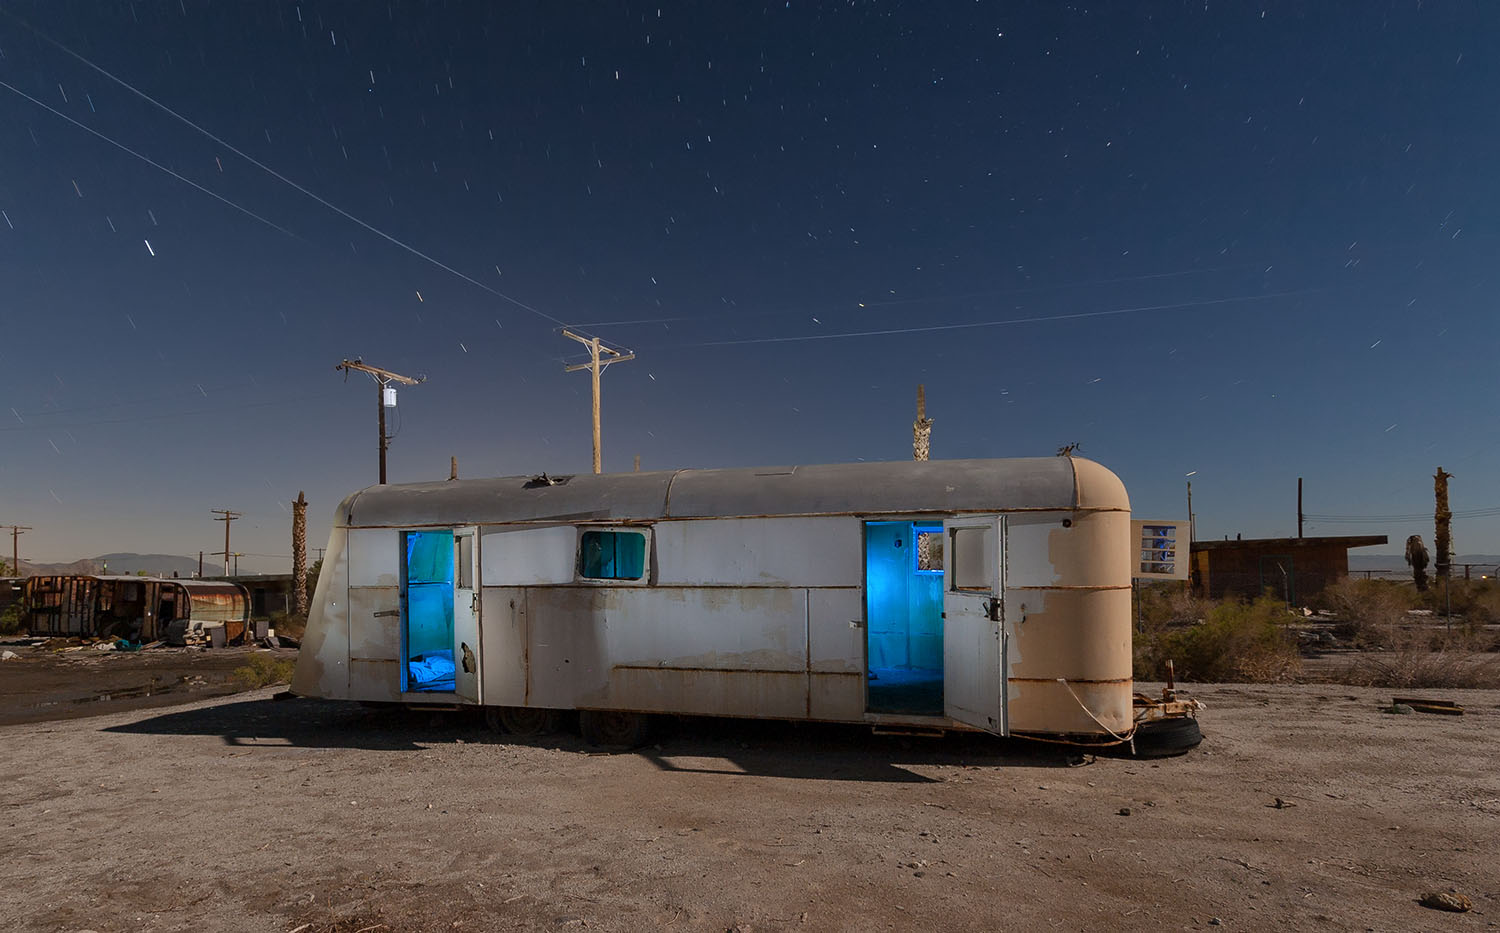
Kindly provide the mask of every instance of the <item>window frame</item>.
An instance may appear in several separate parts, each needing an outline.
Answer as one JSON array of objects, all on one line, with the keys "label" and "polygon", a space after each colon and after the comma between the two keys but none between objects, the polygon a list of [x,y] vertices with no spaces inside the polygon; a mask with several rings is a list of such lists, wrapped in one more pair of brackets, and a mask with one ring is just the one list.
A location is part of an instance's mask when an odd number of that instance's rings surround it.
[{"label": "window frame", "polygon": [[[911,537],[912,569],[915,574],[925,576],[941,576],[945,575],[947,553],[946,546],[947,542],[943,530],[942,522],[933,523],[913,522]],[[941,566],[934,570],[925,570],[920,567],[920,552],[919,539],[922,534],[935,535],[939,543],[943,548],[943,561]]]},{"label": "window frame", "polygon": [[[596,586],[648,586],[654,575],[653,544],[650,525],[578,525],[574,553],[574,583],[579,585]],[[584,556],[583,551],[585,536],[590,533],[630,533],[639,535],[643,538],[642,575],[637,578],[597,577],[585,576],[583,572]]]}]

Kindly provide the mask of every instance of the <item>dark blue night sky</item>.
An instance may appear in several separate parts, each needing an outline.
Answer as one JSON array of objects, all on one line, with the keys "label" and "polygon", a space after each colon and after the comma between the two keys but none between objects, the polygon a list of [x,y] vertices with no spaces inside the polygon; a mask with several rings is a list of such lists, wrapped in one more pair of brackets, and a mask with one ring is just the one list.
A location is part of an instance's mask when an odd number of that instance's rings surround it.
[{"label": "dark blue night sky", "polygon": [[[375,480],[375,388],[333,370],[345,356],[429,379],[401,393],[389,463],[392,482],[445,478],[453,455],[465,476],[589,469],[588,375],[562,372],[580,349],[557,332],[566,323],[639,355],[604,376],[605,469],[798,463],[908,458],[916,383],[926,383],[936,457],[1046,456],[1069,442],[1122,475],[1140,515],[1181,517],[1190,472],[1200,536],[1295,534],[1295,479],[1306,476],[1308,513],[1349,516],[1430,514],[1434,467],[1452,470],[1458,549],[1500,552],[1500,518],[1462,516],[1500,503],[1492,268],[1500,203],[1500,75],[1494,52],[1500,10],[1481,3],[1289,4],[733,4],[0,2],[0,522],[30,525],[22,557],[58,561],[119,549],[189,554],[222,546],[210,508],[236,508],[241,569],[284,569],[292,498],[305,488],[319,542],[338,498]],[[1308,533],[1386,533],[1394,544],[1429,524],[1314,521]]]}]

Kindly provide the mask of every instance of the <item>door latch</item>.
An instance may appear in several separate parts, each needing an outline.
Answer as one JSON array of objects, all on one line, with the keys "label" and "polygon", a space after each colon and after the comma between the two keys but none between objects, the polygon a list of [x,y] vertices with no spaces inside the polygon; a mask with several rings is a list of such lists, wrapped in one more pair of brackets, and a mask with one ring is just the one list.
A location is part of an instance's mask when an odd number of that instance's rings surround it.
[{"label": "door latch", "polygon": [[987,609],[989,621],[998,622],[1002,621],[1001,617],[1002,605],[1001,599],[997,597],[992,597],[988,599]]}]

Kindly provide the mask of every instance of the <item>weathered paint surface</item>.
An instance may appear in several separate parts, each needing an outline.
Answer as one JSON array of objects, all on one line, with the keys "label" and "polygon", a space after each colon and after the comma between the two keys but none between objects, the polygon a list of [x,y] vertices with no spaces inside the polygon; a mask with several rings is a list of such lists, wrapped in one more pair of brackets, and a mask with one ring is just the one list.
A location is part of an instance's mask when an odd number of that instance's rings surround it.
[{"label": "weathered paint surface", "polygon": [[1128,510],[1087,511],[1079,510],[1067,513],[1035,513],[1011,518],[1007,530],[1008,574],[1005,601],[1007,648],[1007,713],[1009,730],[1015,732],[1098,733],[1102,727],[1119,733],[1128,730],[1133,719],[1130,595],[1131,540]]},{"label": "weathered paint surface", "polygon": [[[870,516],[989,511],[1005,513],[1004,667],[1006,712],[1011,731],[1091,734],[1130,728],[1129,503],[1117,477],[1088,460],[1051,459],[941,465],[886,464],[872,470],[824,466],[783,471],[684,471],[634,479],[577,477],[577,485],[526,491],[523,505],[485,506],[513,493],[509,480],[372,490],[350,497],[340,508],[341,524],[358,514],[390,527],[334,529],[292,689],[306,695],[452,703],[453,695],[400,695],[398,680],[400,528],[481,524],[481,678],[486,702],[495,705],[639,710],[799,719],[899,722],[901,717],[865,713],[862,521]],[[649,579],[620,582],[575,580],[576,535],[591,522],[632,521],[650,536]],[[851,477],[867,475],[880,487],[863,492]],[[861,492],[879,499],[880,509],[861,510]],[[792,502],[795,514],[775,516],[778,502]],[[982,480],[987,470],[1012,470],[997,481]],[[935,717],[912,716],[912,722],[932,726]],[[755,486],[744,494],[734,493],[736,482]],[[821,504],[835,514],[809,514]]]},{"label": "weathered paint surface", "polygon": [[338,699],[350,698],[349,666],[348,577],[346,530],[336,524],[331,531],[323,564],[312,599],[309,616],[291,686],[292,691],[303,696],[316,696]]},{"label": "weathered paint surface", "polygon": [[794,587],[860,586],[863,555],[851,542],[858,542],[862,523],[852,517],[805,518],[728,519],[720,521],[662,521],[653,526],[658,557],[658,584]]}]

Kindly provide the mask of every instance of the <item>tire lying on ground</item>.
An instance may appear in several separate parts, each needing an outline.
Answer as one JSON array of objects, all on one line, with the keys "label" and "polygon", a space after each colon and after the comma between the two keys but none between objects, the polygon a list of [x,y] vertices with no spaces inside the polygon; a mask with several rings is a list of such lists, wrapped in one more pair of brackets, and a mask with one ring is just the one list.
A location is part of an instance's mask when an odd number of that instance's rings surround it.
[{"label": "tire lying on ground", "polygon": [[579,714],[579,725],[583,738],[591,745],[612,749],[633,749],[647,743],[650,731],[650,717],[644,714],[615,711],[582,710]]},{"label": "tire lying on ground", "polygon": [[1204,738],[1196,718],[1172,718],[1147,722],[1138,727],[1134,739],[1135,756],[1139,758],[1169,757],[1184,754],[1201,743]]}]

